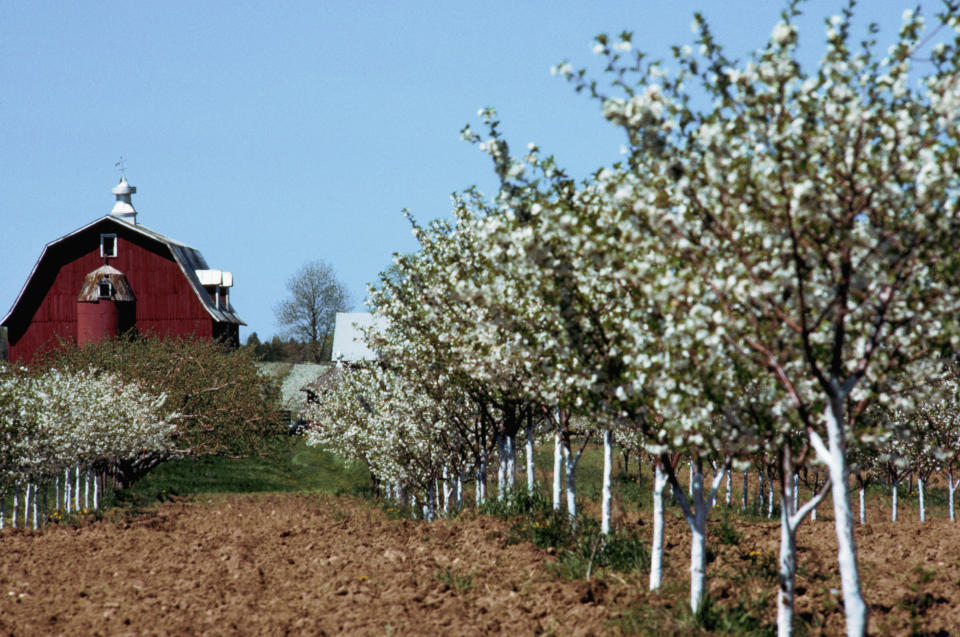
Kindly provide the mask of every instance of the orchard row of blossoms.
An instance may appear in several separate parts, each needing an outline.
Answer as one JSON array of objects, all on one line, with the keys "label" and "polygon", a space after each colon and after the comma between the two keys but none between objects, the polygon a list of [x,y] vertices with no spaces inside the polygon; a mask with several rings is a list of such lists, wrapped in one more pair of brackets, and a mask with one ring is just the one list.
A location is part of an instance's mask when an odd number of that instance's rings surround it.
[{"label": "orchard row of blossoms", "polygon": [[[39,487],[44,489],[63,479],[66,493],[74,493],[70,490],[71,476],[78,494],[81,475],[89,481],[91,469],[103,470],[146,454],[161,452],[169,448],[177,416],[164,409],[166,395],[152,395],[135,383],[125,383],[116,375],[91,369],[74,371],[54,367],[38,375],[16,374],[4,369],[0,380],[0,499],[14,493],[24,496],[24,518],[28,517],[30,495],[34,495],[34,524],[37,524],[36,500]],[[73,506],[79,507],[78,496],[73,499]]]},{"label": "orchard row of blossoms", "polygon": [[[491,109],[481,112],[486,130],[462,133],[492,158],[502,188],[492,201],[471,190],[455,197],[453,219],[414,227],[421,250],[398,257],[372,294],[373,309],[390,327],[370,340],[382,356],[373,369],[345,373],[325,411],[340,409],[353,434],[346,441],[391,483],[434,484],[444,468],[477,467],[478,492],[482,491],[488,451],[498,445],[509,469],[518,431],[542,419],[564,453],[570,498],[576,454],[570,434],[598,432],[628,448],[648,451],[657,457],[656,503],[667,481],[672,484],[691,531],[691,604],[695,612],[702,601],[706,563],[706,517],[728,467],[758,459],[777,476],[781,503],[781,543],[778,621],[782,635],[791,634],[797,525],[831,492],[848,635],[865,634],[868,611],[860,587],[848,486],[855,456],[867,449],[886,459],[911,426],[942,419],[943,387],[960,341],[960,264],[957,259],[960,181],[960,23],[954,3],[947,3],[929,32],[920,13],[905,12],[898,39],[880,54],[871,28],[865,42],[853,45],[850,10],[827,20],[824,58],[811,72],[797,58],[799,1],[789,4],[766,45],[742,63],[728,58],[700,15],[695,20],[696,43],[674,49],[672,63],[651,62],[633,49],[630,32],[595,42],[611,80],[607,86],[565,63],[556,70],[600,102],[604,116],[627,133],[626,159],[578,184],[532,144],[522,156],[513,156]],[[795,493],[797,472],[813,464],[825,467],[829,480],[807,502]],[[692,487],[689,498],[676,479],[680,456],[691,461]],[[336,437],[334,420],[319,414],[321,436]],[[930,456],[944,458],[950,448],[931,442]],[[704,485],[705,467],[714,467],[712,484]]]}]

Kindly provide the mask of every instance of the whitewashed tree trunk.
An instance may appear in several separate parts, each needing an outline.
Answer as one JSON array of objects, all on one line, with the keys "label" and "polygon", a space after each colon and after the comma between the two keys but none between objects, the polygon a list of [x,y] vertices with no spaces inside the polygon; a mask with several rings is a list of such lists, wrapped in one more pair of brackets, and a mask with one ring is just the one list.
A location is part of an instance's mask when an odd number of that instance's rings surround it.
[{"label": "whitewashed tree trunk", "polygon": [[99,508],[99,489],[100,477],[99,472],[94,474],[93,487],[93,508],[98,511]]},{"label": "whitewashed tree trunk", "polygon": [[29,519],[31,495],[32,484],[28,481],[25,486],[23,498],[23,527],[28,529],[29,523]]},{"label": "whitewashed tree trunk", "polygon": [[571,519],[575,519],[577,514],[576,501],[576,491],[575,474],[576,460],[569,445],[564,443],[564,455],[566,463],[566,498],[568,515]]},{"label": "whitewashed tree trunk", "polygon": [[796,551],[796,544],[795,529],[791,524],[791,507],[789,503],[792,498],[788,478],[786,486],[787,491],[781,499],[781,538],[780,551],[777,623],[778,627],[778,637],[791,637],[793,633],[793,620],[795,603]]},{"label": "whitewashed tree trunk", "polygon": [[606,429],[603,434],[604,450],[604,458],[602,490],[601,531],[602,535],[608,535],[610,531],[611,521],[611,513],[612,495],[611,491],[612,481],[613,450],[612,431]]},{"label": "whitewashed tree trunk", "polygon": [[455,503],[457,508],[459,509],[463,507],[463,469],[459,468],[457,473],[455,495]]},{"label": "whitewashed tree trunk", "polygon": [[688,496],[692,497],[694,493],[694,470],[693,461],[692,458],[689,462],[689,471],[688,492]]},{"label": "whitewashed tree trunk", "polygon": [[732,472],[728,472],[726,478],[726,484],[725,505],[729,508],[731,504],[732,494]]},{"label": "whitewashed tree trunk", "polygon": [[562,437],[560,431],[554,432],[554,459],[553,482],[553,510],[560,510],[561,504],[562,472],[563,472],[563,454]]},{"label": "whitewashed tree trunk", "polygon": [[948,503],[949,519],[953,522],[955,522],[955,492],[957,484],[954,480],[952,471],[947,471],[948,483]]},{"label": "whitewashed tree trunk", "polygon": [[817,432],[810,432],[810,440],[821,460],[827,465],[831,481],[836,534],[838,542],[838,563],[841,579],[847,633],[848,637],[861,637],[866,634],[868,609],[861,593],[852,513],[847,489],[849,482],[849,468],[846,461],[843,414],[843,396],[831,399],[825,411],[828,442],[826,447]]},{"label": "whitewashed tree trunk", "polygon": [[[39,528],[39,502],[38,485],[34,483],[32,487],[33,492],[32,505],[32,526],[35,531]],[[30,487],[28,484],[28,490]]]},{"label": "whitewashed tree trunk", "polygon": [[58,511],[61,507],[60,492],[60,479],[58,474],[54,481],[54,508]]},{"label": "whitewashed tree trunk", "polygon": [[758,470],[758,478],[757,501],[758,506],[757,509],[758,515],[762,514],[764,507],[764,487],[765,479],[763,469]]},{"label": "whitewashed tree trunk", "polygon": [[436,493],[435,480],[431,478],[428,482],[426,492],[426,502],[424,506],[424,519],[428,521],[433,521],[436,515],[435,500]]},{"label": "whitewashed tree trunk", "polygon": [[663,491],[667,484],[667,477],[662,468],[661,461],[657,460],[655,464],[653,491],[653,533],[651,555],[651,565],[649,585],[651,591],[659,588],[662,581],[663,558],[664,522],[664,512]]},{"label": "whitewashed tree trunk", "polygon": [[794,510],[799,509],[799,473],[795,473],[793,476],[794,486]]},{"label": "whitewashed tree trunk", "polygon": [[81,509],[80,501],[81,485],[81,479],[80,466],[78,462],[75,467],[75,479],[74,483],[75,491],[74,497],[75,497],[74,505],[74,509],[79,513]]},{"label": "whitewashed tree trunk", "polygon": [[[781,456],[783,467],[780,499],[781,503],[781,536],[778,587],[777,617],[778,637],[793,637],[793,625],[797,560],[796,539],[797,529],[807,515],[812,513],[827,492],[826,488],[815,488],[812,498],[801,508],[796,506],[799,502],[797,495],[798,480],[791,478],[792,463],[789,457]],[[819,486],[815,478],[815,487]]]},{"label": "whitewashed tree trunk", "polygon": [[506,475],[508,462],[505,437],[498,433],[496,440],[498,455],[497,486],[497,501],[503,501],[505,496],[507,481]]},{"label": "whitewashed tree trunk", "polygon": [[16,487],[13,493],[12,510],[11,525],[13,528],[17,528],[17,523],[19,500],[19,487]]},{"label": "whitewashed tree trunk", "polygon": [[692,501],[687,499],[676,481],[675,474],[671,478],[677,499],[691,532],[690,591],[690,603],[692,612],[696,614],[702,604],[705,592],[706,576],[706,522],[720,486],[731,460],[727,458],[724,463],[722,470],[714,475],[709,495],[704,495],[703,476],[695,462],[693,478],[693,494]]},{"label": "whitewashed tree trunk", "polygon": [[3,530],[5,528],[6,514],[6,507],[5,503],[6,495],[5,493],[0,496],[0,530]]},{"label": "whitewashed tree trunk", "polygon": [[899,480],[895,477],[892,484],[892,494],[891,511],[892,521],[896,523],[898,516],[898,488]]},{"label": "whitewashed tree trunk", "polygon": [[72,490],[70,478],[70,471],[68,467],[64,472],[64,491],[63,495],[64,499],[64,506],[65,512],[69,514],[72,510]]},{"label": "whitewashed tree trunk", "polygon": [[84,507],[88,512],[90,509],[90,489],[91,471],[89,467],[85,470],[84,483]]},{"label": "whitewashed tree trunk", "polygon": [[860,524],[866,524],[865,499],[865,490],[862,486],[859,490],[859,518]]},{"label": "whitewashed tree trunk", "polygon": [[442,506],[443,515],[449,515],[450,511],[450,502],[453,489],[452,483],[448,467],[445,464],[442,469],[442,483],[443,487]]},{"label": "whitewashed tree trunk", "polygon": [[767,517],[772,518],[774,510],[774,477],[772,473],[768,471],[767,488],[768,488],[767,501]]},{"label": "whitewashed tree trunk", "polygon": [[925,522],[925,515],[924,482],[922,478],[918,474],[917,481],[919,504],[919,516],[921,522]]},{"label": "whitewashed tree trunk", "polygon": [[516,490],[516,440],[514,435],[507,435],[505,441],[505,446],[507,454],[506,482],[507,494],[512,495]]},{"label": "whitewashed tree trunk", "polygon": [[528,495],[533,495],[535,486],[534,443],[534,427],[532,418],[528,418],[526,429],[526,439],[525,443],[526,459],[526,467],[527,489]]}]

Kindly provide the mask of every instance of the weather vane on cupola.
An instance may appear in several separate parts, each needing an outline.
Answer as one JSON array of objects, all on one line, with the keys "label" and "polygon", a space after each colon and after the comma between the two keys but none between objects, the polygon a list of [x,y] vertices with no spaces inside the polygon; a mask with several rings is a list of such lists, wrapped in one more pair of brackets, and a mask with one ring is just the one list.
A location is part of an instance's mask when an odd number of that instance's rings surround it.
[{"label": "weather vane on cupola", "polygon": [[112,189],[112,193],[116,196],[116,202],[110,214],[114,217],[122,219],[134,224],[137,223],[136,218],[137,214],[132,204],[131,195],[136,193],[136,187],[129,185],[125,176],[125,160],[121,154],[120,160],[114,164],[118,167],[121,173],[121,179],[118,185]]}]

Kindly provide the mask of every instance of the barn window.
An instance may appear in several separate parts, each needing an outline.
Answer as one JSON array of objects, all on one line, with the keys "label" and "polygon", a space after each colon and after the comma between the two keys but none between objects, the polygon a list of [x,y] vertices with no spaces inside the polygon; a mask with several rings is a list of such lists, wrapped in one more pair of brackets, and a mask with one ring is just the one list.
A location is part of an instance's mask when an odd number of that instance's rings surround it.
[{"label": "barn window", "polygon": [[117,257],[117,234],[101,234],[100,239],[100,257]]},{"label": "barn window", "polygon": [[99,281],[99,298],[110,298],[113,292],[111,283],[107,280]]}]

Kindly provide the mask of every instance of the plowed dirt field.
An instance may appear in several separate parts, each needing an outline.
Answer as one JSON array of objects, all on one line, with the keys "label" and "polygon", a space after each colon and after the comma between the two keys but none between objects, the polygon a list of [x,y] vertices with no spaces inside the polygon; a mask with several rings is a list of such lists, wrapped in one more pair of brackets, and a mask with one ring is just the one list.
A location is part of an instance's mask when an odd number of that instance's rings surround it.
[{"label": "plowed dirt field", "polygon": [[[648,595],[643,574],[602,573],[588,581],[563,581],[547,566],[554,556],[527,543],[509,544],[509,522],[467,513],[455,520],[429,523],[392,519],[376,505],[357,499],[285,494],[165,503],[145,512],[77,526],[53,525],[39,532],[17,530],[0,532],[0,635],[336,635],[617,634],[625,631],[643,634],[696,633],[679,609],[685,599],[688,531],[673,515],[668,526],[667,579],[664,595]],[[917,522],[881,523],[857,527],[866,597],[871,606],[871,632],[879,634],[960,634],[960,527],[940,518],[922,525]],[[778,537],[776,524],[742,523],[737,544],[722,544],[711,537],[710,593],[720,603],[734,599],[768,599],[766,620],[773,620],[775,584],[748,591],[737,589],[745,583],[757,587],[756,571],[775,565]],[[832,523],[821,521],[802,526],[798,606],[811,634],[841,634],[843,630]]]}]

